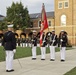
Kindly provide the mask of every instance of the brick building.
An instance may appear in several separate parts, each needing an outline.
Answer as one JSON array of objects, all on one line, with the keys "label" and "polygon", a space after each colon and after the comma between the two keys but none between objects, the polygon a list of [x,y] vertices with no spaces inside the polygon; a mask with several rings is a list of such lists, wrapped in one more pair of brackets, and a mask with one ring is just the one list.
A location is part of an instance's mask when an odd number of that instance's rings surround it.
[{"label": "brick building", "polygon": [[69,43],[74,44],[72,45],[76,45],[76,13],[75,15],[76,11],[76,0],[55,0],[55,19],[54,17],[55,23],[55,30],[57,35],[60,31],[60,30],[64,30],[68,33]]},{"label": "brick building", "polygon": [[2,15],[0,15],[0,21],[3,21],[3,19],[6,18]]},{"label": "brick building", "polygon": [[[55,10],[54,12],[46,12],[47,16],[47,17],[49,28],[48,27],[49,31],[55,30],[57,35],[59,35],[59,34],[61,30],[65,30],[68,34],[69,43],[73,45],[76,45],[76,13],[75,15],[76,11],[76,0],[54,0],[55,4],[54,2],[55,6],[54,4]],[[34,14],[30,14],[31,22],[31,28],[26,29],[28,30],[26,31],[29,31],[29,29],[32,31],[33,30],[37,30],[38,33],[40,30],[41,18],[41,14],[40,13],[36,13]]]},{"label": "brick building", "polygon": [[[30,29],[30,31],[35,30],[37,30],[38,33],[40,31],[41,19],[41,13],[37,13],[33,14],[30,14],[31,22],[30,28],[25,29],[28,31],[26,31],[27,33]],[[49,28],[50,31],[50,27],[54,28],[54,24],[55,26],[54,21],[54,12],[46,12],[48,22]]]}]

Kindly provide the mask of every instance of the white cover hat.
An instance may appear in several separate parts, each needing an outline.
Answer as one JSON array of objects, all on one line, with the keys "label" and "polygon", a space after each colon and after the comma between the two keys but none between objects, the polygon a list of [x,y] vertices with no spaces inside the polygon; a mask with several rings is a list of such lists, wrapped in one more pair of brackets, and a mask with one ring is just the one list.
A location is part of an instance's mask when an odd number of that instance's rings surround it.
[{"label": "white cover hat", "polygon": [[38,31],[35,30],[32,31],[33,33]]},{"label": "white cover hat", "polygon": [[55,32],[55,30],[52,30],[52,32]]},{"label": "white cover hat", "polygon": [[8,24],[8,28],[12,28],[13,26],[13,24],[9,25]]},{"label": "white cover hat", "polygon": [[64,32],[64,30],[61,30],[61,32]]}]

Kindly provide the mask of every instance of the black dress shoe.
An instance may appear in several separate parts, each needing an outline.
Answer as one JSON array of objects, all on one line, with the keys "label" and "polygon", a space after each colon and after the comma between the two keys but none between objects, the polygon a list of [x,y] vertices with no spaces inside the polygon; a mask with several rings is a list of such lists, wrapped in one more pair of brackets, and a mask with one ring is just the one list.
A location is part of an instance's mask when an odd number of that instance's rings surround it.
[{"label": "black dress shoe", "polygon": [[15,70],[13,69],[9,70],[6,70],[6,72],[13,72]]},{"label": "black dress shoe", "polygon": [[40,60],[44,60],[46,59],[42,59]]},{"label": "black dress shoe", "polygon": [[54,59],[50,59],[50,61],[56,61]]},{"label": "black dress shoe", "polygon": [[7,69],[6,72],[8,71]]},{"label": "black dress shoe", "polygon": [[36,58],[32,58],[32,60],[36,60]]},{"label": "black dress shoe", "polygon": [[66,60],[61,59],[61,62],[64,62]]}]

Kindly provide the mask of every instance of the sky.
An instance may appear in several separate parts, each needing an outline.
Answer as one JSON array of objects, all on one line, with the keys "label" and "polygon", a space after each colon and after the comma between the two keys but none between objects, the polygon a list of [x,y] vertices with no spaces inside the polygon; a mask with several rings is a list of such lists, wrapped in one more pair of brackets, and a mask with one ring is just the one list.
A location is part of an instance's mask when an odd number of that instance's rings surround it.
[{"label": "sky", "polygon": [[40,13],[42,8],[42,3],[46,4],[45,5],[45,8],[46,12],[53,11],[54,11],[54,0],[0,0],[0,14],[6,16],[7,9],[6,8],[11,6],[12,2],[16,2],[14,3],[19,2],[21,1],[23,5],[23,6],[28,8],[29,14],[34,13]]}]

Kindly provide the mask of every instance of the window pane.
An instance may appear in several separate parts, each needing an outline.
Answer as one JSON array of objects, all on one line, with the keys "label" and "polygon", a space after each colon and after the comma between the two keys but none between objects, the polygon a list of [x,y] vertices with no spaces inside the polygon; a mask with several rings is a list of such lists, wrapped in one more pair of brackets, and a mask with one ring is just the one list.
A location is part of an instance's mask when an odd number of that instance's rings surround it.
[{"label": "window pane", "polygon": [[62,3],[59,3],[59,4],[58,8],[62,8]]},{"label": "window pane", "polygon": [[51,26],[51,21],[48,21],[48,25]]},{"label": "window pane", "polygon": [[68,7],[68,2],[65,2],[64,7]]},{"label": "window pane", "polygon": [[30,27],[33,27],[33,23],[32,21]]},{"label": "window pane", "polygon": [[38,26],[41,27],[41,21],[39,21]]},{"label": "window pane", "polygon": [[66,15],[62,15],[61,18],[61,25],[66,25]]}]

